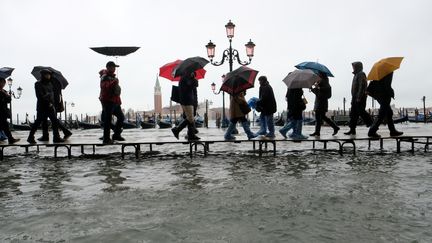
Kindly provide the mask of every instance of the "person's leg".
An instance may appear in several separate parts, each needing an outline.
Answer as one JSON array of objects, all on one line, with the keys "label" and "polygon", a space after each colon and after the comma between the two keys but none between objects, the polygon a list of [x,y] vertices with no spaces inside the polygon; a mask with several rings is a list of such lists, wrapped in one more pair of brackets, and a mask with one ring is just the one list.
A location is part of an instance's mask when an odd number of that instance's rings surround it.
[{"label": "person's leg", "polygon": [[122,130],[125,118],[125,117],[121,109],[121,106],[119,105],[114,105],[113,108],[113,114],[117,119],[115,126],[114,133],[112,139],[114,140],[123,141],[125,140],[121,135]]},{"label": "person's leg", "polygon": [[294,123],[292,118],[287,118],[287,120],[284,125],[279,131],[284,138],[288,138],[287,137],[286,135],[288,131],[294,127]]},{"label": "person's leg", "polygon": [[46,119],[41,123],[42,129],[42,137],[40,137],[36,140],[41,141],[49,141],[49,135],[48,120]]},{"label": "person's leg", "polygon": [[195,129],[195,125],[193,113],[193,106],[191,105],[189,106],[182,106],[184,112],[188,121],[188,140],[196,140],[201,138],[197,137],[194,131]]},{"label": "person's leg", "polygon": [[47,112],[47,114],[51,122],[53,135],[53,142],[57,143],[58,142],[64,142],[64,139],[61,138],[59,132],[59,122],[57,118],[57,114],[56,114],[55,110],[51,110]]},{"label": "person's leg", "polygon": [[72,133],[69,129],[68,130],[65,126],[60,120],[58,125],[60,130],[62,130],[62,131],[64,135],[64,139],[65,139],[69,138],[72,134]]},{"label": "person's leg", "polygon": [[333,136],[337,134],[340,129],[334,122],[334,121],[329,118],[325,115],[324,114],[322,118],[323,120],[324,121],[334,129]]},{"label": "person's leg", "polygon": [[393,117],[393,112],[391,108],[390,103],[389,103],[386,109],[386,114],[385,116],[387,120],[387,125],[389,129],[390,133],[390,136],[398,136],[403,135],[403,132],[397,131],[394,124]]},{"label": "person's leg", "polygon": [[178,124],[179,125],[171,129],[172,132],[177,139],[179,139],[179,134],[188,124],[188,120],[185,118]]},{"label": "person's leg", "polygon": [[244,117],[241,120],[240,118],[240,122],[249,140],[250,139],[257,137],[258,135],[252,132],[250,128],[250,124],[248,120]]},{"label": "person's leg", "polygon": [[12,144],[20,140],[21,139],[15,139],[11,133],[10,129],[9,128],[9,123],[7,121],[7,117],[1,117],[0,120],[0,130],[2,130],[7,137],[8,139],[9,144]]},{"label": "person's leg", "polygon": [[381,137],[376,133],[378,130],[380,125],[383,121],[386,114],[386,109],[384,104],[378,100],[379,104],[380,102],[380,107],[379,111],[378,116],[371,126],[368,132],[368,136],[371,137]]},{"label": "person's leg", "polygon": [[113,105],[110,103],[105,103],[107,104],[103,104],[103,142],[106,143],[112,143],[112,141],[110,137],[111,121],[112,117],[112,113]]},{"label": "person's leg", "polygon": [[37,114],[35,122],[32,124],[31,129],[29,133],[29,135],[27,139],[27,143],[28,142],[32,144],[35,144],[36,142],[34,136],[39,126],[41,125],[42,121],[46,120],[47,119],[47,115],[46,112],[42,111],[37,111]]},{"label": "person's leg", "polygon": [[322,115],[320,111],[315,111],[315,129],[314,133],[310,134],[310,136],[320,136],[320,132],[322,123]]},{"label": "person's leg", "polygon": [[359,114],[359,110],[358,103],[354,102],[352,102],[352,104],[350,114],[350,118],[349,125],[350,129],[349,131],[344,133],[346,135],[355,135],[356,133],[356,127],[358,122]]},{"label": "person's leg", "polygon": [[224,139],[229,140],[235,139],[235,138],[232,134],[236,126],[237,120],[238,119],[231,119],[231,120],[227,129],[224,135]]},{"label": "person's leg", "polygon": [[267,116],[266,116],[268,131],[269,129],[269,133],[266,134],[266,137],[274,138],[275,136],[275,131],[273,115],[269,115]]},{"label": "person's leg", "polygon": [[359,105],[358,108],[359,115],[362,119],[366,126],[369,127],[372,125],[373,121],[372,117],[371,116],[366,110],[366,99],[357,104]]},{"label": "person's leg", "polygon": [[267,121],[264,114],[261,111],[260,118],[260,128],[258,132],[256,133],[259,135],[265,135],[267,130]]}]

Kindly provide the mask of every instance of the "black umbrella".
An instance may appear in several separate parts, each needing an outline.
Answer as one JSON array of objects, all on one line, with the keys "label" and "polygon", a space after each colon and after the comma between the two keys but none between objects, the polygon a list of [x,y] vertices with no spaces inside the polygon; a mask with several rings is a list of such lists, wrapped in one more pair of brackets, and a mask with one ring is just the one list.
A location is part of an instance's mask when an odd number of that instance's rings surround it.
[{"label": "black umbrella", "polygon": [[209,63],[210,62],[206,59],[198,56],[195,57],[187,58],[176,67],[173,72],[174,75],[172,76],[176,77],[181,76],[185,74],[190,73],[199,69],[202,69],[205,65]]},{"label": "black umbrella", "polygon": [[91,47],[92,50],[100,54],[110,56],[125,56],[134,52],[138,50],[141,47]]},{"label": "black umbrella", "polygon": [[4,68],[0,68],[0,78],[5,79],[10,76],[11,76],[12,72],[13,72],[14,68],[6,67],[2,67]]},{"label": "black umbrella", "polygon": [[31,74],[38,80],[42,79],[41,78],[40,70],[46,69],[50,70],[52,73],[52,77],[57,80],[58,80],[61,85],[62,89],[65,89],[68,84],[68,82],[62,74],[61,72],[51,67],[39,66],[35,66],[32,71]]},{"label": "black umbrella", "polygon": [[255,79],[259,71],[244,66],[240,66],[240,67],[233,71],[226,74],[221,87],[220,90],[224,91],[232,95],[235,95],[248,89],[254,87],[254,85]]}]

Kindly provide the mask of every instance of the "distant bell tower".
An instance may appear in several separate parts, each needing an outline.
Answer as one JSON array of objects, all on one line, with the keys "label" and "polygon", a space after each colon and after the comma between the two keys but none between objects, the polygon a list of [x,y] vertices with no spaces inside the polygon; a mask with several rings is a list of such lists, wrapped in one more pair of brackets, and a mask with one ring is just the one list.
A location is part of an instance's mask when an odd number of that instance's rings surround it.
[{"label": "distant bell tower", "polygon": [[161,87],[159,82],[158,75],[156,78],[156,82],[154,88],[154,110],[156,114],[162,114],[162,98]]}]

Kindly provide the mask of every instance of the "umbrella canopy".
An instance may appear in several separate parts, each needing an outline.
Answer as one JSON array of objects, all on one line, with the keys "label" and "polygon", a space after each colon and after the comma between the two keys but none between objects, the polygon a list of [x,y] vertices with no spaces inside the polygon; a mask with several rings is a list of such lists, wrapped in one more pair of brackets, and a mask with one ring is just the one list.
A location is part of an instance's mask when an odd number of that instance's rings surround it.
[{"label": "umbrella canopy", "polygon": [[309,69],[306,69],[302,70],[296,70],[292,72],[289,73],[283,80],[283,81],[287,86],[289,89],[302,88],[309,88],[315,83],[321,79],[315,72]]},{"label": "umbrella canopy", "polygon": [[4,67],[0,68],[0,78],[5,79],[10,76],[11,76],[12,72],[13,72],[14,68],[7,67]]},{"label": "umbrella canopy", "polygon": [[303,62],[295,66],[296,68],[301,69],[310,69],[314,71],[317,71],[325,73],[330,77],[334,77],[334,76],[328,68],[324,65],[317,62]]},{"label": "umbrella canopy", "polygon": [[374,64],[368,75],[367,79],[370,80],[379,80],[381,79],[390,73],[398,69],[399,69],[401,62],[403,59],[403,57],[388,57],[390,58],[386,58],[382,59]]},{"label": "umbrella canopy", "polygon": [[187,73],[188,73],[204,68],[205,65],[209,63],[210,62],[206,59],[198,56],[194,57],[191,57],[186,59],[182,62],[174,69],[173,74],[172,76],[176,77],[181,76]]},{"label": "umbrella canopy", "polygon": [[133,46],[129,47],[90,47],[90,49],[100,54],[108,56],[125,56],[134,52],[138,50],[141,47],[136,47]]},{"label": "umbrella canopy", "polygon": [[32,71],[31,74],[38,80],[42,79],[41,78],[40,70],[46,69],[50,70],[52,73],[52,77],[57,80],[58,80],[61,85],[62,89],[65,89],[68,84],[68,82],[62,74],[61,72],[51,67],[39,66],[35,66]]},{"label": "umbrella canopy", "polygon": [[[178,60],[166,64],[159,68],[159,76],[167,79],[173,81],[179,81],[181,76],[173,77],[173,72],[178,65],[184,61],[179,59]],[[195,78],[198,79],[196,80],[204,78],[206,72],[207,71],[202,68],[201,69],[197,69],[195,72],[196,76]]]},{"label": "umbrella canopy", "polygon": [[221,90],[233,95],[237,94],[250,88],[254,87],[254,85],[255,79],[258,73],[258,71],[252,69],[244,66],[242,66],[231,72],[227,73],[223,81],[223,83],[220,89]]}]

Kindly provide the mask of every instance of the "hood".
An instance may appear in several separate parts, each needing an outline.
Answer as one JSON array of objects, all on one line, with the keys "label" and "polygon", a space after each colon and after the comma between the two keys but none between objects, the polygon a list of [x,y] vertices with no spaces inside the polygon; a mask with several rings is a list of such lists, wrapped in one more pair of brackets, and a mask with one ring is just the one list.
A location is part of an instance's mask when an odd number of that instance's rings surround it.
[{"label": "hood", "polygon": [[99,71],[99,73],[100,77],[101,77],[109,72],[105,69],[103,69]]},{"label": "hood", "polygon": [[356,74],[363,71],[363,64],[360,62],[353,62],[352,64],[353,70],[353,74]]}]

